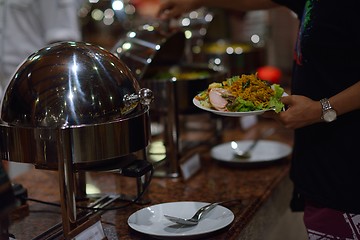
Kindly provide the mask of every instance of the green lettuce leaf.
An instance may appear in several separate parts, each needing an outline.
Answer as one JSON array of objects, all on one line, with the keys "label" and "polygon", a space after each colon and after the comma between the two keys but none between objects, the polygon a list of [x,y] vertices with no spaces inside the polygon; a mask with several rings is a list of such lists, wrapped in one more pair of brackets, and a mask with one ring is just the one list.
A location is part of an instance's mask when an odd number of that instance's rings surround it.
[{"label": "green lettuce leaf", "polygon": [[270,99],[269,103],[269,107],[274,109],[276,113],[278,113],[282,111],[284,107],[284,105],[280,100],[284,93],[284,89],[277,84],[273,84],[272,87],[275,92],[274,96]]}]

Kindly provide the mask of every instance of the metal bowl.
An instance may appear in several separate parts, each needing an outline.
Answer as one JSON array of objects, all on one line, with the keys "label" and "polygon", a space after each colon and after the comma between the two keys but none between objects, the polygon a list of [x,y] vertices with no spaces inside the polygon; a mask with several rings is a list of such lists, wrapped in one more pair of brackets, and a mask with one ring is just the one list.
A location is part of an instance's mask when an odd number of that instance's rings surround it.
[{"label": "metal bowl", "polygon": [[32,163],[39,167],[46,168],[56,168],[59,160],[64,157],[71,158],[73,163],[80,165],[86,165],[90,163],[97,163],[109,160],[113,161],[120,157],[126,156],[147,146],[149,141],[149,131],[148,111],[152,96],[150,90],[142,90],[129,69],[123,62],[107,50],[97,46],[80,42],[61,42],[42,49],[29,56],[18,69],[11,81],[6,91],[2,102],[1,117],[1,149],[2,157],[11,161]]}]

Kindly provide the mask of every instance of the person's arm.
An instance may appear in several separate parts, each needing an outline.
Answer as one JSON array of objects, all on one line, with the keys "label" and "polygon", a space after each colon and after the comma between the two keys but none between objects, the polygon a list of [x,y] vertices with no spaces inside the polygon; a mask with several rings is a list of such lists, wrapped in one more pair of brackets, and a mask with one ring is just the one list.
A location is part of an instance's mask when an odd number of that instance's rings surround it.
[{"label": "person's arm", "polygon": [[[322,109],[321,105],[319,101],[315,101],[311,99],[304,96],[294,95],[290,95],[292,96],[283,97],[282,102],[289,108],[285,111],[276,115],[264,115],[268,117],[273,117],[279,120],[285,127],[293,129],[299,128],[319,122],[323,121],[321,119],[322,113]],[[333,96],[323,96],[325,97],[329,97],[329,100],[332,107],[337,113],[338,116],[356,110],[360,109],[360,81],[355,84],[339,93]]]},{"label": "person's arm", "polygon": [[341,115],[348,112],[358,109],[360,109],[360,81],[355,84],[341,92],[332,97],[329,98],[330,103],[333,108],[337,111],[337,115]]},{"label": "person's arm", "polygon": [[275,3],[271,0],[220,0],[222,1],[216,0],[161,0],[159,10],[157,16],[162,19],[167,19],[180,17],[183,14],[202,7],[212,7],[244,11],[254,10],[267,9],[275,7],[280,5]]}]

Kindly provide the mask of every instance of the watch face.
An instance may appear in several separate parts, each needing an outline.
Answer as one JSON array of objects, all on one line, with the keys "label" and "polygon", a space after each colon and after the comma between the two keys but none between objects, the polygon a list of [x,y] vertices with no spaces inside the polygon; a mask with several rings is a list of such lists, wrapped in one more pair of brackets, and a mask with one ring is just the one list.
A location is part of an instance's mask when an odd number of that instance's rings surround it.
[{"label": "watch face", "polygon": [[324,120],[327,122],[331,122],[335,120],[337,116],[336,112],[333,110],[329,110],[325,112],[323,116]]}]

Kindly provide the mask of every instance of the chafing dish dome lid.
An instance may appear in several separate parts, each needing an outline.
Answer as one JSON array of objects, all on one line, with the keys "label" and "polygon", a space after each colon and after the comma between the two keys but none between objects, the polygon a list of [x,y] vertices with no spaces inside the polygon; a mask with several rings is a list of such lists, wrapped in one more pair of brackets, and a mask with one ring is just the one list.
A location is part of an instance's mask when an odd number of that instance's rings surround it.
[{"label": "chafing dish dome lid", "polygon": [[184,54],[186,42],[185,33],[179,29],[168,29],[162,25],[154,24],[146,24],[141,26],[135,31],[130,31],[120,38],[111,51],[122,60],[126,62],[139,81],[147,77],[147,71],[155,67],[162,66],[171,66],[180,62]]},{"label": "chafing dish dome lid", "polygon": [[110,52],[98,46],[81,42],[60,42],[48,46],[30,55],[20,66],[9,83],[2,102],[1,120],[8,124],[21,127],[61,128],[88,124],[99,124],[130,116],[143,107],[135,102],[127,105],[124,101],[124,96],[140,92],[138,82],[124,63]]}]

